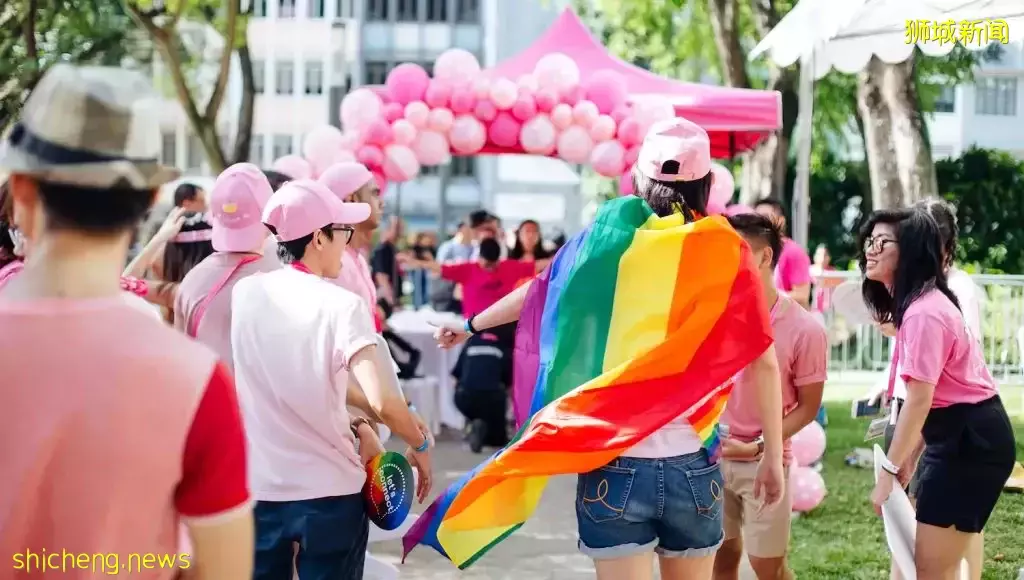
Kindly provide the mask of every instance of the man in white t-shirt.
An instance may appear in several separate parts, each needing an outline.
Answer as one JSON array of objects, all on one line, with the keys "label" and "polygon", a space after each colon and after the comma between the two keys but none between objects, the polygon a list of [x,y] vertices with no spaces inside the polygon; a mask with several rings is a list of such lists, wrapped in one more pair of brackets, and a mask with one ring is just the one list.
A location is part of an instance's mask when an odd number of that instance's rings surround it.
[{"label": "man in white t-shirt", "polygon": [[[368,204],[343,203],[324,186],[308,179],[288,183],[273,195],[263,213],[263,222],[277,238],[284,268],[239,280],[232,294],[231,341],[238,392],[251,451],[250,482],[256,503],[256,551],[254,580],[291,580],[294,566],[302,578],[362,579],[369,524],[360,492],[365,482],[364,464],[383,450],[374,430],[364,418],[350,416],[346,407],[349,372],[359,381],[372,409],[367,409],[410,445],[409,459],[419,471],[419,495],[421,502],[430,488],[429,438],[422,434],[397,389],[381,389],[383,370],[376,355],[375,331],[367,306],[358,296],[324,279],[338,277],[343,253],[356,224],[369,217]],[[295,557],[293,542],[300,546]]]}]

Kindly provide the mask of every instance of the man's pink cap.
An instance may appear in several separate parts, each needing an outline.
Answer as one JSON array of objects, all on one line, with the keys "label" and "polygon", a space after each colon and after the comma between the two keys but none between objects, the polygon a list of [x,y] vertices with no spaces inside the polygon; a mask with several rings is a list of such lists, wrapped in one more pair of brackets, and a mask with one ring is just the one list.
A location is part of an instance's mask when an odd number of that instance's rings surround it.
[{"label": "man's pink cap", "polygon": [[307,179],[288,182],[273,194],[263,213],[263,222],[274,230],[279,241],[288,242],[304,237],[326,226],[334,224],[349,225],[361,223],[369,217],[371,209],[368,203],[342,203],[326,186],[316,181]]},{"label": "man's pink cap", "polygon": [[318,181],[327,187],[342,201],[346,201],[359,189],[374,179],[373,174],[363,164],[356,162],[341,162],[331,166],[321,174]]},{"label": "man's pink cap", "polygon": [[677,117],[655,123],[646,134],[639,153],[636,168],[644,175],[652,179],[665,182],[679,182],[694,181],[707,176],[711,169],[710,143],[708,135],[704,129],[686,119]]},{"label": "man's pink cap", "polygon": [[218,177],[210,194],[210,200],[212,223],[212,245],[217,252],[249,252],[261,247],[269,232],[261,220],[262,213],[273,193],[272,187],[263,172],[255,165],[248,163],[238,163],[227,168]]}]

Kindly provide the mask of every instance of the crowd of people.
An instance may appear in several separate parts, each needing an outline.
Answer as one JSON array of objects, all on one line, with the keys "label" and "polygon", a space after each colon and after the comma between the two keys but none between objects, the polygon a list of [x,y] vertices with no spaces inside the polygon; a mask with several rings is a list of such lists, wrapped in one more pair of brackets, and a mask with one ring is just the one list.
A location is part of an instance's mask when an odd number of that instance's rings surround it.
[{"label": "crowd of people", "polygon": [[[173,554],[179,552],[179,522],[184,523],[196,566],[189,573],[202,580],[362,579],[370,525],[361,495],[367,462],[382,452],[380,425],[407,444],[421,502],[431,492],[431,431],[402,393],[401,377],[415,374],[415,351],[387,327],[388,316],[406,303],[460,314],[462,324],[444,323],[435,336],[442,348],[464,343],[456,368],[455,402],[469,421],[472,448],[508,444],[506,414],[516,320],[536,276],[555,258],[561,244],[545,242],[537,222],[523,221],[508,244],[500,220],[484,210],[471,213],[449,241],[421,232],[404,244],[400,219],[383,225],[380,192],[371,171],[355,162],[336,164],[314,180],[295,180],[242,162],[223,171],[209,193],[189,185],[178,188],[170,214],[128,262],[129,248],[160,187],[176,174],[158,163],[159,128],[139,104],[148,82],[124,70],[56,65],[41,79],[0,151],[0,169],[6,173],[0,228],[0,359],[6,378],[1,394],[0,552],[59,550],[74,554],[119,553]],[[811,309],[811,261],[805,250],[786,236],[781,204],[768,199],[728,222],[751,249],[775,343],[739,374],[721,423],[722,458],[711,457],[684,416],[672,420],[612,463],[580,477],[576,501],[580,551],[592,557],[600,580],[649,579],[654,552],[664,579],[736,578],[744,552],[759,578],[786,578],[791,509],[784,469],[792,462],[787,441],[818,415],[826,378],[828,339]],[[897,338],[886,399],[892,402],[886,459],[869,502],[879,511],[896,485],[908,486],[917,501],[916,573],[923,578],[955,578],[961,559],[974,552],[1015,459],[1014,435],[962,300],[953,287],[956,218],[949,204],[930,202],[907,209],[875,211],[861,233],[864,300],[880,325]],[[633,175],[635,192],[659,217],[681,214],[687,223],[704,219],[712,178],[706,132],[681,118],[655,125],[645,140]],[[177,570],[145,570],[142,577],[173,578]],[[91,569],[66,568],[69,577],[91,578]],[[414,295],[403,299],[407,279]]]}]

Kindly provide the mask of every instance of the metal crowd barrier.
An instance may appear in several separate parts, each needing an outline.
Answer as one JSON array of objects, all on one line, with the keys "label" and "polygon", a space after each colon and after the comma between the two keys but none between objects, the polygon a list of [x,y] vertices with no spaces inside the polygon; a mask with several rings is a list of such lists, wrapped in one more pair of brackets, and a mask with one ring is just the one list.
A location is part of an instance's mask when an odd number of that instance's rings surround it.
[{"label": "metal crowd barrier", "polygon": [[[1024,385],[1024,280],[1024,275],[971,275],[981,295],[981,324],[985,357],[990,370],[1000,385]],[[824,289],[814,297],[826,307],[820,308],[815,303],[814,310],[821,313],[829,333],[831,348],[829,362],[830,378],[851,380],[865,384],[879,380],[880,374],[888,372],[891,351],[890,338],[884,336],[875,326],[849,323],[833,309],[828,298],[830,289]],[[853,271],[830,271],[816,279],[860,280],[860,273]]]}]

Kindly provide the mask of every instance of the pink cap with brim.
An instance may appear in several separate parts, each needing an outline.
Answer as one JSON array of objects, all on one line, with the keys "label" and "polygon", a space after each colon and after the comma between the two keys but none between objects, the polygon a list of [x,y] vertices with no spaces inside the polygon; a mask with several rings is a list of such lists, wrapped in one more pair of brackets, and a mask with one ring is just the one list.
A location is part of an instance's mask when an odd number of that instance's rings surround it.
[{"label": "pink cap with brim", "polygon": [[347,201],[355,192],[368,183],[372,182],[374,178],[372,173],[363,164],[356,162],[342,162],[331,166],[321,174],[318,181],[327,187],[342,201]]},{"label": "pink cap with brim", "polygon": [[316,181],[307,179],[288,182],[273,194],[263,213],[262,221],[274,230],[279,241],[288,242],[304,237],[326,226],[334,224],[349,225],[361,223],[369,217],[371,210],[367,203],[343,203],[324,185]]},{"label": "pink cap with brim", "polygon": [[229,167],[219,175],[210,193],[210,200],[212,224],[212,245],[217,252],[251,252],[261,247],[269,232],[262,221],[262,212],[273,193],[270,183],[262,171],[255,165],[248,163],[239,163]]},{"label": "pink cap with brim", "polygon": [[636,169],[649,178],[665,182],[680,182],[693,181],[706,177],[711,170],[710,142],[706,130],[687,120],[679,117],[655,123],[647,133],[639,152]]}]

